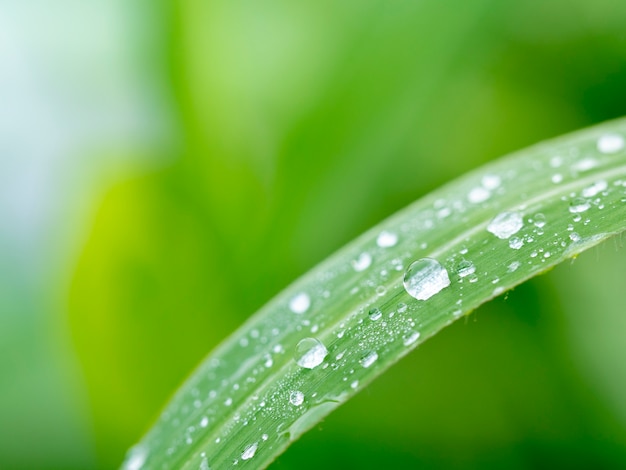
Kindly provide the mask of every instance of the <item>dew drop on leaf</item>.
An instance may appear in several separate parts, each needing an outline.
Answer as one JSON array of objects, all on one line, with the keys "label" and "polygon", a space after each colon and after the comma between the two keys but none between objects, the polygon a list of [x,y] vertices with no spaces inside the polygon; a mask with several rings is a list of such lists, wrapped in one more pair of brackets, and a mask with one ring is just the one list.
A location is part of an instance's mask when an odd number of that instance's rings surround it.
[{"label": "dew drop on leaf", "polygon": [[461,260],[458,264],[456,268],[456,271],[459,276],[463,278],[471,274],[475,273],[476,269],[472,262],[465,260]]},{"label": "dew drop on leaf", "polygon": [[487,231],[488,231],[500,239],[507,239],[519,231],[523,226],[523,219],[521,214],[516,212],[502,212],[493,218],[487,227]]},{"label": "dew drop on leaf", "polygon": [[255,454],[258,448],[258,444],[256,441],[255,443],[248,445],[244,450],[241,455],[241,459],[244,460],[248,460],[254,457]]},{"label": "dew drop on leaf", "polygon": [[370,254],[366,252],[362,252],[358,257],[358,258],[352,261],[352,266],[355,271],[360,272],[366,270],[370,266],[372,262],[372,258]]},{"label": "dew drop on leaf", "polygon": [[378,308],[372,308],[369,312],[368,317],[369,315],[370,320],[375,321],[379,320],[382,316],[382,311]]},{"label": "dew drop on leaf", "polygon": [[384,248],[395,246],[398,240],[398,236],[395,233],[387,231],[382,231],[378,236],[376,242],[379,247]]},{"label": "dew drop on leaf", "polygon": [[309,309],[310,305],[310,297],[305,293],[299,293],[290,300],[289,305],[290,310],[294,313],[299,314],[303,314]]},{"label": "dew drop on leaf", "polygon": [[587,199],[581,198],[576,198],[571,201],[569,208],[569,212],[572,213],[576,214],[581,213],[586,211],[590,208],[590,204]]},{"label": "dew drop on leaf", "polygon": [[289,399],[290,403],[295,406],[301,406],[304,401],[304,394],[300,391],[292,391],[290,394]]},{"label": "dew drop on leaf", "polygon": [[370,367],[373,363],[377,361],[378,357],[378,355],[376,351],[371,351],[363,355],[359,361],[361,365],[365,368],[366,368]]},{"label": "dew drop on leaf", "polygon": [[597,149],[602,153],[606,154],[610,154],[618,152],[624,148],[625,144],[624,137],[618,134],[613,133],[609,133],[600,137],[597,142]]},{"label": "dew drop on leaf", "polygon": [[426,300],[450,285],[450,281],[447,270],[436,260],[431,258],[423,258],[412,263],[406,270],[403,282],[405,289],[409,295],[419,300]]},{"label": "dew drop on leaf", "polygon": [[296,363],[300,366],[307,369],[312,369],[320,365],[328,354],[326,347],[318,340],[314,338],[304,338],[296,345],[295,357]]}]

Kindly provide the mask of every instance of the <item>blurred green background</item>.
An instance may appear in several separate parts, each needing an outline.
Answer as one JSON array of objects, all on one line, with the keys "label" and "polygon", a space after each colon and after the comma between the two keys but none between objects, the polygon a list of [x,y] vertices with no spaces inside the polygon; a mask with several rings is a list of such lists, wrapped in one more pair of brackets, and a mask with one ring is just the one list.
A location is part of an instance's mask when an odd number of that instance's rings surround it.
[{"label": "blurred green background", "polygon": [[[492,159],[543,139],[626,114],[626,3],[614,0],[399,0],[289,1],[285,0],[91,1],[0,0],[0,469],[101,469],[118,467],[127,448],[140,438],[176,387],[214,346],[287,284],[367,228],[445,182]],[[619,239],[518,288],[442,332],[292,446],[272,467],[278,469],[471,468],[626,468],[626,254]]]}]

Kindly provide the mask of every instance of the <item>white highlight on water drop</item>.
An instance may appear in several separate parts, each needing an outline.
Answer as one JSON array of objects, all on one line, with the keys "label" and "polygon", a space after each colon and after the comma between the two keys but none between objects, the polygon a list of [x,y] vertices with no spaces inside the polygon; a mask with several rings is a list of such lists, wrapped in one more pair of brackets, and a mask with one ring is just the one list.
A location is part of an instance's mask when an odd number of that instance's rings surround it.
[{"label": "white highlight on water drop", "polygon": [[255,454],[258,448],[258,442],[255,442],[255,443],[248,445],[244,450],[241,455],[241,459],[244,460],[248,460],[254,457]]},{"label": "white highlight on water drop", "polygon": [[397,234],[387,231],[382,231],[378,236],[376,242],[379,247],[384,248],[391,247],[397,244],[398,238]]},{"label": "white highlight on water drop", "polygon": [[289,399],[290,403],[295,406],[301,406],[304,401],[304,394],[300,391],[292,391],[290,394]]},{"label": "white highlight on water drop", "polygon": [[481,182],[483,187],[488,190],[493,190],[497,188],[501,185],[501,178],[497,175],[493,174],[489,174],[482,177]]},{"label": "white highlight on water drop", "polygon": [[357,259],[352,261],[352,266],[355,271],[359,272],[363,271],[369,267],[372,263],[372,259],[371,255],[367,252],[362,252]]},{"label": "white highlight on water drop", "polygon": [[328,354],[326,347],[318,340],[314,338],[304,338],[297,344],[295,355],[296,363],[300,366],[307,369],[312,369],[320,365]]},{"label": "white highlight on water drop", "polygon": [[405,289],[409,295],[419,300],[426,300],[450,285],[450,281],[447,270],[436,260],[431,258],[423,258],[414,262],[408,267],[403,280]]},{"label": "white highlight on water drop", "polygon": [[602,153],[606,154],[610,154],[618,152],[624,148],[625,144],[624,137],[618,134],[613,133],[609,133],[602,136],[598,139],[597,144],[597,149]]},{"label": "white highlight on water drop", "polygon": [[289,307],[292,312],[298,314],[303,314],[309,309],[310,305],[310,298],[308,294],[302,292],[293,297],[289,302]]},{"label": "white highlight on water drop", "polygon": [[523,219],[521,214],[516,212],[502,212],[493,218],[487,227],[487,231],[488,231],[500,239],[507,239],[520,230],[523,226]]}]

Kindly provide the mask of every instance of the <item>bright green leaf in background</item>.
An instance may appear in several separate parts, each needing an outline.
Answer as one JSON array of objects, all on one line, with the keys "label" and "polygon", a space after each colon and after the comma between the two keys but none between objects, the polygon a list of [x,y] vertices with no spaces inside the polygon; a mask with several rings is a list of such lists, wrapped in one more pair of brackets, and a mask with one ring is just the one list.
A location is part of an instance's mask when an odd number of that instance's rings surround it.
[{"label": "bright green leaf in background", "polygon": [[[0,468],[115,468],[129,446],[140,438],[174,390],[209,351],[288,284],[363,231],[447,181],[498,156],[560,134],[626,114],[626,37],[626,5],[613,1],[415,1],[289,2],[285,1],[83,2],[60,0],[51,8],[44,2],[4,2],[0,22],[3,72],[0,76],[0,209],[3,221],[0,234]],[[622,398],[626,383],[623,361],[624,254],[608,244],[494,301],[439,334],[326,419],[323,432],[311,431],[273,464],[278,468],[391,468],[395,467],[528,468],[539,466],[623,467],[626,415]]]}]

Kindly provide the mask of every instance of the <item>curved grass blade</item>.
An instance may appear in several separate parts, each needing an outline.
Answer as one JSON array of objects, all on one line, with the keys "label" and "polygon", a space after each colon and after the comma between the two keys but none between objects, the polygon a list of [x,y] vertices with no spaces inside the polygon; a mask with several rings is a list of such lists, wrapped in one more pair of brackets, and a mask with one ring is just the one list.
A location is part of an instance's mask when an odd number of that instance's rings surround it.
[{"label": "curved grass blade", "polygon": [[176,394],[152,429],[128,454],[123,469],[181,469],[264,468],[293,441],[406,354],[447,325],[488,300],[617,233],[626,230],[626,120],[619,120],[540,144],[490,164],[442,187],[365,233],[283,291],[212,352]]}]

